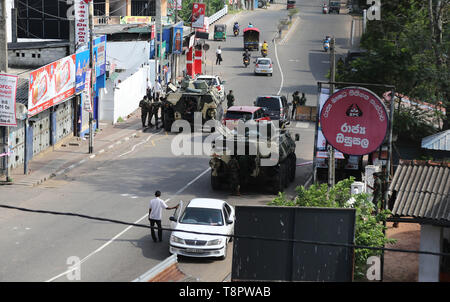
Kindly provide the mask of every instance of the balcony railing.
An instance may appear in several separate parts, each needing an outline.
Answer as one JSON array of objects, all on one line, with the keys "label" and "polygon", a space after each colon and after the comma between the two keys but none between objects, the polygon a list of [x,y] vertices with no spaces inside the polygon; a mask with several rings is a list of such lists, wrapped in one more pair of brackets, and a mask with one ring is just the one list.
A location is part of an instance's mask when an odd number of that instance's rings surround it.
[{"label": "balcony railing", "polygon": [[94,16],[93,21],[94,21],[94,25],[107,25],[116,24],[120,24],[120,16],[104,16],[98,17]]}]

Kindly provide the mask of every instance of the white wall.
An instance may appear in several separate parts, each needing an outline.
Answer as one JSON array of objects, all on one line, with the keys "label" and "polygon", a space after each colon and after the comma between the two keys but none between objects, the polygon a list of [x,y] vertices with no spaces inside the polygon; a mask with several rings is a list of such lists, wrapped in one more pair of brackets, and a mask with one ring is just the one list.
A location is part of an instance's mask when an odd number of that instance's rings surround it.
[{"label": "white wall", "polygon": [[11,9],[14,8],[14,0],[3,0],[1,1],[6,1],[6,26],[7,38],[7,42],[12,42],[12,38],[11,19]]},{"label": "white wall", "polygon": [[[439,256],[420,254],[419,257],[419,273],[418,282],[439,282],[439,274],[440,258]],[[440,227],[429,225],[421,225],[420,242],[420,250],[422,251],[441,252],[442,228]]]}]

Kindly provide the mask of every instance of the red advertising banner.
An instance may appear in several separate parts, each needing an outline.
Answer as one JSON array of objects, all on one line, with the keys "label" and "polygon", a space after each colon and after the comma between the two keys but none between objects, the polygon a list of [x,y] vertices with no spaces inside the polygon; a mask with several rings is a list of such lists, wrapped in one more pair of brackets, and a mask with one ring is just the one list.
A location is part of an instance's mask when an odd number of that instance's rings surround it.
[{"label": "red advertising banner", "polygon": [[203,28],[204,26],[205,20],[205,16],[206,4],[204,3],[193,3],[192,14],[192,20],[191,27],[196,28]]},{"label": "red advertising banner", "polygon": [[369,90],[359,87],[347,87],[331,95],[325,103],[320,114],[320,122],[323,134],[328,142],[336,149],[346,154],[353,155],[363,155],[371,153],[377,149],[383,142],[387,133],[389,122],[387,113],[384,104],[378,96]]},{"label": "red advertising banner", "polygon": [[37,114],[70,97],[75,93],[75,67],[76,55],[73,54],[35,70],[30,73],[28,99],[28,116],[30,117]]}]

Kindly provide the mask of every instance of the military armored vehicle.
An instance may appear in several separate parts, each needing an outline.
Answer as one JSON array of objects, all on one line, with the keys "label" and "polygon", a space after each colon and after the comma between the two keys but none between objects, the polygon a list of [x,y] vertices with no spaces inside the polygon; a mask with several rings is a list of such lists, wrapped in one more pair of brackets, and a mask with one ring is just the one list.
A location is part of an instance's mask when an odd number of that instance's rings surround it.
[{"label": "military armored vehicle", "polygon": [[[256,131],[250,130],[243,133],[233,130],[218,128],[220,135],[212,142],[212,156],[209,163],[211,168],[211,185],[214,190],[218,190],[224,185],[228,185],[231,178],[230,172],[228,164],[231,158],[236,158],[239,164],[239,176],[241,188],[251,184],[256,184],[262,188],[270,188],[272,193],[277,194],[284,191],[288,184],[295,180],[296,166],[295,141],[299,141],[299,134],[296,134],[294,140],[288,130],[275,128],[271,122],[258,122]],[[261,126],[266,123],[269,124],[269,131],[261,131]]]},{"label": "military armored vehicle", "polygon": [[176,120],[187,120],[192,126],[194,123],[194,112],[200,112],[202,117],[202,125],[209,120],[221,120],[223,115],[223,108],[222,106],[223,100],[220,96],[216,88],[208,86],[206,82],[201,80],[194,80],[186,78],[182,81],[181,86],[174,91],[169,92],[162,100],[162,110],[163,126],[166,131],[171,131],[172,125]]}]

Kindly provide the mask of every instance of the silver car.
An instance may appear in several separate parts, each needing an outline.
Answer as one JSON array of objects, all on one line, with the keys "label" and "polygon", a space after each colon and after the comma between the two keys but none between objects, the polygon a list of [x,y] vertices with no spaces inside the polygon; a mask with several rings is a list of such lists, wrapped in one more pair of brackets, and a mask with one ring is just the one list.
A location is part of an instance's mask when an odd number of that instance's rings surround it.
[{"label": "silver car", "polygon": [[264,57],[266,58],[260,57],[262,58],[257,58],[255,62],[255,69],[254,71],[255,75],[262,74],[268,74],[271,76],[272,76],[273,70],[272,66],[272,61],[270,58]]}]

